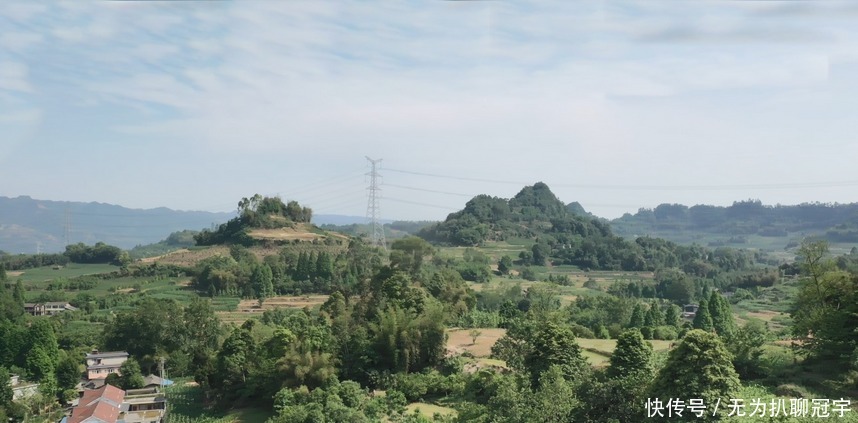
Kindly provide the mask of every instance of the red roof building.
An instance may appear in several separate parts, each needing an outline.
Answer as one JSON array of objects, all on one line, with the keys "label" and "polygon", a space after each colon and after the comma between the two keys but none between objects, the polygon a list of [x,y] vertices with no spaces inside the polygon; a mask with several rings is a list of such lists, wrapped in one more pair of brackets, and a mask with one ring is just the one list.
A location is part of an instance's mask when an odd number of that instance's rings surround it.
[{"label": "red roof building", "polygon": [[105,385],[98,389],[85,391],[79,402],[79,405],[73,409],[68,423],[116,423],[119,416],[125,395],[125,391],[110,385]]}]

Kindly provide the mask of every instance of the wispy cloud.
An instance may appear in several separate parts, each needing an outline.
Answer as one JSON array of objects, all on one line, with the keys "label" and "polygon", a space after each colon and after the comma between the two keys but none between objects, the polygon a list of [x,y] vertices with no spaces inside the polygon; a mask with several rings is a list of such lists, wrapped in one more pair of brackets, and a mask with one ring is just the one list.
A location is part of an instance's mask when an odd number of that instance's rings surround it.
[{"label": "wispy cloud", "polygon": [[[7,115],[60,121],[56,109],[98,120],[100,130],[119,139],[154,139],[224,158],[301,157],[294,166],[326,170],[324,156],[338,163],[371,154],[405,166],[441,166],[453,172],[504,172],[537,179],[604,178],[621,182],[628,172],[655,180],[674,180],[676,172],[689,172],[702,178],[746,178],[747,174],[720,176],[715,164],[735,159],[720,146],[746,147],[749,161],[786,139],[813,134],[814,125],[796,117],[810,115],[828,125],[833,112],[851,101],[843,94],[858,83],[850,77],[833,82],[836,67],[857,59],[858,31],[849,5],[788,4],[616,2],[520,3],[487,2],[367,3],[290,2],[68,3],[39,7],[19,3],[1,13],[15,28],[0,35],[0,48],[11,54],[0,66],[0,106]],[[783,172],[767,162],[760,164],[760,175]],[[834,132],[829,137],[843,147],[847,131]],[[702,152],[694,161],[678,155],[687,151]],[[772,129],[761,130],[756,122],[766,122]],[[801,105],[813,99],[815,110]]]}]

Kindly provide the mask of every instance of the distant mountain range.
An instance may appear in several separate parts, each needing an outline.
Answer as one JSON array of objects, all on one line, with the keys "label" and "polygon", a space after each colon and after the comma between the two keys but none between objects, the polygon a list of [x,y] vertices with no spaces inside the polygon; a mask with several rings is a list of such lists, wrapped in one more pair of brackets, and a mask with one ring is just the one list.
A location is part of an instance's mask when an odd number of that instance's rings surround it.
[{"label": "distant mountain range", "polygon": [[[769,206],[751,200],[737,202],[727,207],[699,205],[662,204],[653,209],[647,209],[612,220],[598,219],[609,224],[615,234],[628,238],[647,235],[685,244],[695,243],[712,246],[726,245],[776,249],[796,243],[806,236],[816,236],[840,243],[858,243],[858,203],[844,204],[809,203],[791,206]],[[234,217],[236,213],[218,213],[199,211],[179,211],[166,208],[133,209],[111,204],[41,200],[23,196],[12,198],[0,196],[0,250],[11,253],[60,252],[64,250],[68,233],[68,242],[92,244],[100,241],[126,249],[163,240],[171,233],[184,230],[198,230],[222,223]],[[364,216],[315,215],[312,222],[317,225],[350,225],[367,223]],[[571,214],[587,218],[597,218],[576,202],[564,205]],[[415,231],[426,225],[417,225],[411,232]]]},{"label": "distant mountain range", "polygon": [[841,204],[807,203],[796,205],[764,205],[758,200],[738,201],[727,207],[704,205],[687,206],[679,204],[662,204],[652,209],[642,209],[634,214],[627,214],[610,222],[615,233],[624,237],[650,236],[662,238],[684,244],[696,243],[711,246],[732,245],[738,247],[761,247],[780,248],[796,244],[806,237],[824,238],[833,243],[858,243],[858,203]]},{"label": "distant mountain range", "polygon": [[[111,204],[41,200],[23,196],[12,198],[0,196],[0,250],[10,253],[63,252],[67,242],[93,244],[100,241],[126,249],[139,245],[154,243],[166,238],[170,233],[183,230],[199,230],[223,223],[235,216],[235,213],[219,213],[199,211],[179,211],[166,208],[142,209],[133,209]],[[333,215],[319,215],[312,218],[315,224],[334,224],[341,225],[365,222],[366,217]]]}]

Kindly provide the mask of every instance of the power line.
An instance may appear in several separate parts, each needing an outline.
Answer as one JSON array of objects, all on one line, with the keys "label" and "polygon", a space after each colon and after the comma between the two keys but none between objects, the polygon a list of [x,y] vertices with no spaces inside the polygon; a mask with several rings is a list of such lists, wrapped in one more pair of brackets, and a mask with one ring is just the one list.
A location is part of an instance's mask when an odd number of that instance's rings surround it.
[{"label": "power line", "polygon": [[[819,188],[858,186],[858,180],[848,180],[846,181],[833,181],[798,183],[754,184],[712,185],[625,185],[589,184],[552,183],[551,186],[558,187],[588,189],[623,190],[648,190],[652,191],[665,190],[723,190],[746,189],[786,189]],[[529,185],[534,182],[528,182],[465,177],[402,170],[386,168],[385,171],[421,176],[425,176],[455,180],[502,184],[521,185]]]},{"label": "power line", "polygon": [[372,228],[371,239],[372,245],[381,247],[386,251],[386,242],[384,230],[379,221],[380,210],[379,203],[380,198],[379,193],[380,190],[378,181],[379,177],[377,170],[377,166],[381,163],[382,159],[378,159],[374,160],[368,157],[365,158],[371,163],[371,171],[367,174],[370,178],[369,195],[367,209],[367,216],[370,221]]},{"label": "power line", "polygon": [[426,207],[430,207],[442,209],[456,211],[460,209],[424,203],[388,197],[384,197],[385,200],[391,201],[408,204],[418,205]]},{"label": "power line", "polygon": [[405,186],[393,184],[389,184],[385,183],[384,186],[411,190],[418,191],[434,193],[457,196],[472,198],[474,195],[435,190],[412,187]]}]

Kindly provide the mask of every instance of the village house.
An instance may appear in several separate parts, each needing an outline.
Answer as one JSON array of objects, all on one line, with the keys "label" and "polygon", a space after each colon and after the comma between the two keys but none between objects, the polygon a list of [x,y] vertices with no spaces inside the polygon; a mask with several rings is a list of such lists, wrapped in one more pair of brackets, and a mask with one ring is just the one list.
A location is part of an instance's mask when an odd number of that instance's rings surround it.
[{"label": "village house", "polygon": [[12,388],[13,394],[13,400],[18,400],[28,398],[38,393],[39,384],[20,380],[19,375],[11,374],[9,384]]},{"label": "village house", "polygon": [[140,389],[130,389],[126,391],[126,395],[122,405],[122,414],[117,423],[158,423],[162,422],[166,411],[166,396],[156,387],[148,387]]},{"label": "village house", "polygon": [[46,302],[44,303],[25,303],[24,308],[26,312],[33,316],[51,316],[66,311],[73,311],[78,309],[66,302]]},{"label": "village house", "polygon": [[71,415],[63,419],[60,423],[162,423],[166,412],[166,397],[158,388],[154,387],[139,389],[130,389],[125,391],[108,384],[97,389],[84,391],[76,406],[71,411]]},{"label": "village house", "polygon": [[693,320],[695,317],[698,310],[699,306],[698,304],[688,304],[683,306],[683,310],[681,316],[686,319]]},{"label": "village house", "polygon": [[88,380],[101,380],[106,379],[109,374],[114,373],[119,375],[121,366],[128,358],[129,354],[125,351],[105,352],[100,352],[97,350],[93,350],[92,353],[86,355],[87,377]]},{"label": "village house", "polygon": [[98,389],[85,391],[79,401],[78,405],[72,409],[71,417],[62,421],[69,423],[117,423],[119,417],[121,412],[122,405],[126,392],[111,385],[106,385]]}]

